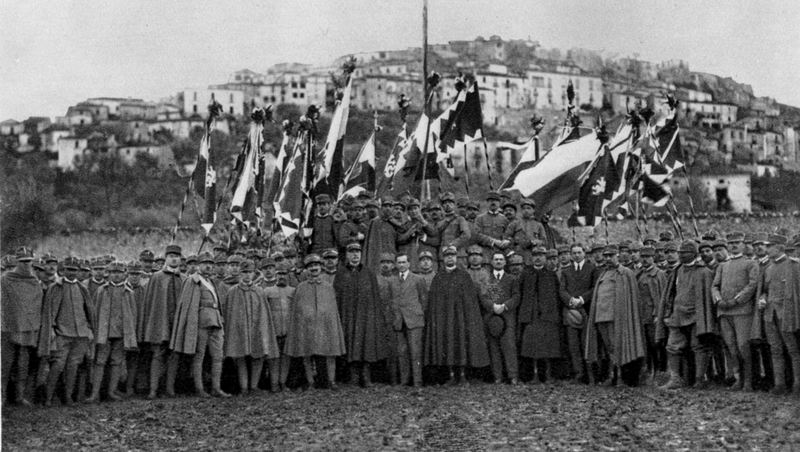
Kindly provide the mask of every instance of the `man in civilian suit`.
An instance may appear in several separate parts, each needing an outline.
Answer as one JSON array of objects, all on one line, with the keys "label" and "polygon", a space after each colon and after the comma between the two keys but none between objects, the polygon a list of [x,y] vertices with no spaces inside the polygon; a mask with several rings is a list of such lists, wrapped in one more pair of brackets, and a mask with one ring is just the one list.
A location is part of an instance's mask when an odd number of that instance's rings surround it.
[{"label": "man in civilian suit", "polygon": [[[583,337],[583,329],[591,303],[594,286],[597,278],[596,266],[585,259],[585,251],[581,244],[576,243],[571,246],[570,251],[573,262],[569,265],[562,268],[560,274],[560,295],[564,308],[563,316],[572,368],[575,383],[583,380],[588,374],[591,381],[592,376],[591,369],[586,369],[583,360],[584,352],[581,345],[581,341]],[[577,318],[577,312],[583,320],[579,323],[572,323],[568,321],[568,315]]]},{"label": "man in civilian suit", "polygon": [[428,300],[428,284],[422,276],[410,272],[409,256],[400,253],[396,258],[397,269],[399,274],[392,277],[389,283],[389,297],[393,319],[392,326],[397,338],[397,351],[399,360],[400,376],[400,383],[406,385],[409,379],[409,366],[413,377],[413,384],[414,388],[420,388],[422,383],[422,335],[424,323],[424,313],[427,308]]},{"label": "man in civilian suit", "polygon": [[[510,384],[515,385],[519,384],[519,375],[516,342],[516,314],[519,298],[516,294],[519,290],[519,281],[517,277],[504,271],[506,264],[505,255],[500,251],[494,251],[491,258],[491,268],[487,285],[481,293],[481,302],[484,320],[487,326],[487,338],[492,371],[496,385],[502,383],[504,367]],[[499,322],[500,325],[504,324],[506,328],[499,328],[491,322]],[[496,319],[497,315],[502,319]]]}]

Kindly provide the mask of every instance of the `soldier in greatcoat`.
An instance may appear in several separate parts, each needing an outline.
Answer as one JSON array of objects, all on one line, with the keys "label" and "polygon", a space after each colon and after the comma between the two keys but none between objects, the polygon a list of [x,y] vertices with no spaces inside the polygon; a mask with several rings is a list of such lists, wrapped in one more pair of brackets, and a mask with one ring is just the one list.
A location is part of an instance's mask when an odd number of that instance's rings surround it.
[{"label": "soldier in greatcoat", "polygon": [[287,276],[288,270],[285,265],[279,265],[276,270],[277,281],[275,285],[264,288],[265,294],[267,298],[272,316],[275,337],[280,353],[280,357],[278,363],[278,384],[271,387],[272,392],[279,392],[285,388],[291,362],[291,356],[287,355],[286,350],[286,341],[289,328],[290,315],[296,289],[288,285],[288,281]]}]

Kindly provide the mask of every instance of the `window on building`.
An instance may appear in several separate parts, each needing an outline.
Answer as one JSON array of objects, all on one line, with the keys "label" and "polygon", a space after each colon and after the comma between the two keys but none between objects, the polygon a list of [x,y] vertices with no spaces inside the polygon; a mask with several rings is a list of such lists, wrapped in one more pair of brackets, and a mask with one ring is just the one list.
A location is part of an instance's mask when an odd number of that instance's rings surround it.
[{"label": "window on building", "polygon": [[197,113],[198,112],[198,108],[197,105],[193,105],[193,113]]},{"label": "window on building", "polygon": [[76,150],[79,146],[79,144],[77,140],[75,142],[75,148]]},{"label": "window on building", "polygon": [[193,92],[193,100],[196,101],[197,101],[197,92]]},{"label": "window on building", "polygon": [[306,83],[304,82],[300,82],[300,87],[301,89],[305,89],[306,87]]},{"label": "window on building", "polygon": [[302,93],[299,93],[299,98],[303,98],[305,97],[304,93],[300,92]]},{"label": "window on building", "polygon": [[590,90],[594,90],[594,85],[593,80],[589,80],[589,88]]},{"label": "window on building", "polygon": [[297,98],[297,94],[295,91],[293,94],[292,92],[292,97],[295,98]]},{"label": "window on building", "polygon": [[231,93],[229,96],[229,103],[233,103],[234,101],[234,95]]},{"label": "window on building", "polygon": [[229,112],[232,116],[234,113],[234,108],[235,107],[231,106],[229,108]]},{"label": "window on building", "polygon": [[297,86],[297,82],[293,82],[295,81],[291,82],[291,87],[293,88],[297,88],[298,84]]},{"label": "window on building", "polygon": [[486,83],[486,77],[483,77],[482,80],[483,83]]}]

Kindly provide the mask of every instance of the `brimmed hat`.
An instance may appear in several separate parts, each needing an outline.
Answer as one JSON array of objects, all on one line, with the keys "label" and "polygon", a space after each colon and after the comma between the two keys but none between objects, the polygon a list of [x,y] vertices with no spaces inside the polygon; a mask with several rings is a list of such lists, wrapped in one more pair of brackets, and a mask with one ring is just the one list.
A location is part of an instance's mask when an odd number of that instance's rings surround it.
[{"label": "brimmed hat", "polygon": [[581,310],[575,309],[567,309],[565,313],[565,318],[569,326],[576,329],[583,329],[586,318]]},{"label": "brimmed hat", "polygon": [[327,249],[323,252],[322,257],[323,259],[334,258],[338,258],[338,251],[335,251],[337,250],[330,248],[332,249]]},{"label": "brimmed hat", "polygon": [[230,264],[237,264],[237,265],[244,260],[241,256],[237,254],[233,254],[227,258],[227,263]]},{"label": "brimmed hat", "polygon": [[168,245],[165,250],[165,256],[171,254],[176,254],[180,256],[182,256],[182,250],[180,246],[176,245],[172,244],[174,245]]},{"label": "brimmed hat", "polygon": [[320,256],[318,254],[312,253],[305,257],[304,262],[305,266],[308,266],[312,264],[322,264],[322,260]]},{"label": "brimmed hat", "polygon": [[444,192],[439,196],[439,200],[442,204],[446,201],[450,201],[455,202],[455,195],[451,192]]},{"label": "brimmed hat", "polygon": [[501,207],[504,209],[508,207],[513,208],[516,212],[518,208],[517,206],[513,201],[509,200],[505,202],[504,202]]},{"label": "brimmed hat", "polygon": [[520,206],[525,206],[527,205],[535,208],[536,206],[535,202],[533,199],[527,198],[522,198],[520,202]]},{"label": "brimmed hat", "polygon": [[260,268],[264,269],[268,267],[273,266],[273,267],[277,265],[274,259],[273,259],[269,257],[262,259],[260,262]]},{"label": "brimmed hat", "polygon": [[477,245],[473,245],[469,247],[468,246],[467,253],[469,255],[481,255],[483,254],[483,250],[481,246]]},{"label": "brimmed hat", "polygon": [[713,243],[712,241],[702,240],[698,246],[698,251],[703,249],[706,248],[713,249]]},{"label": "brimmed hat", "polygon": [[81,259],[80,262],[80,270],[89,271],[91,271],[92,267],[91,266],[91,261],[88,259]]},{"label": "brimmed hat", "polygon": [[213,264],[217,262],[215,260],[211,253],[205,252],[204,252],[195,258],[195,259],[198,264],[203,263],[209,263]]},{"label": "brimmed hat", "polygon": [[472,200],[469,200],[466,206],[468,210],[480,210],[480,203],[476,201]]},{"label": "brimmed hat", "polygon": [[330,203],[332,202],[330,196],[326,194],[320,194],[315,197],[315,202],[318,203]]},{"label": "brimmed hat", "polygon": [[728,247],[728,242],[724,239],[719,239],[715,240],[712,244],[712,249],[721,248],[719,247],[727,249]]},{"label": "brimmed hat", "polygon": [[[43,259],[41,258],[37,258],[32,261],[32,266],[34,269],[43,270],[45,269],[45,264]],[[4,256],[3,258],[3,262],[2,266],[4,267],[7,266],[6,262],[7,258],[12,258],[12,256],[8,255],[10,256]]]},{"label": "brimmed hat", "polygon": [[524,260],[522,256],[518,254],[513,254],[508,257],[508,265],[519,265],[524,264]]},{"label": "brimmed hat", "polygon": [[765,232],[758,232],[753,235],[753,245],[763,244],[767,244],[768,243],[769,235]]},{"label": "brimmed hat", "polygon": [[346,250],[347,252],[354,251],[362,251],[362,248],[359,242],[354,242],[347,245]]},{"label": "brimmed hat", "polygon": [[658,238],[656,236],[647,234],[642,240],[643,244],[648,244],[646,243],[651,242],[655,243],[658,242]]},{"label": "brimmed hat", "polygon": [[659,235],[659,240],[662,241],[669,242],[667,241],[672,241],[674,240],[674,236],[672,232],[670,231],[662,231]]},{"label": "brimmed hat", "polygon": [[140,260],[146,262],[150,262],[154,261],[155,257],[153,252],[148,249],[144,249],[146,250],[141,251],[139,257]]},{"label": "brimmed hat", "polygon": [[139,274],[143,272],[143,267],[141,263],[142,262],[136,261],[134,260],[127,263],[127,272],[130,274]]},{"label": "brimmed hat", "polygon": [[385,252],[380,254],[380,262],[394,262],[395,260],[395,255],[389,252]]},{"label": "brimmed hat", "polygon": [[570,245],[566,244],[561,244],[556,247],[556,250],[559,255],[560,254],[565,253],[569,253],[571,248]]},{"label": "brimmed hat", "polygon": [[448,246],[443,247],[442,251],[442,255],[444,256],[449,255],[456,255],[458,254],[456,246],[450,245]]},{"label": "brimmed hat", "polygon": [[495,191],[492,191],[487,194],[485,199],[488,201],[493,200],[501,201],[501,197],[499,193]]},{"label": "brimmed hat", "polygon": [[699,248],[698,244],[694,241],[690,240],[684,240],[680,245],[678,251],[682,253],[693,253],[695,254],[699,252]]},{"label": "brimmed hat", "polygon": [[547,258],[551,258],[558,257],[559,252],[555,249],[548,249],[546,252],[546,256]]},{"label": "brimmed hat", "polygon": [[591,245],[590,250],[591,253],[594,253],[598,251],[602,251],[605,249],[605,245],[604,245],[600,243],[595,243]]},{"label": "brimmed hat", "polygon": [[615,244],[608,244],[604,249],[603,254],[606,255],[611,255],[618,254],[619,252],[619,246]]},{"label": "brimmed hat", "polygon": [[251,272],[255,271],[255,266],[253,261],[249,260],[244,260],[239,264],[239,268],[241,272]]},{"label": "brimmed hat", "polygon": [[668,241],[670,242],[665,242],[664,249],[666,252],[675,251],[679,251],[679,245],[677,242],[673,241]]},{"label": "brimmed hat", "polygon": [[642,257],[655,256],[655,247],[651,246],[645,246],[641,248],[641,252],[640,253]]},{"label": "brimmed hat", "polygon": [[726,235],[726,239],[728,243],[735,242],[743,242],[745,239],[745,235],[743,232],[735,231],[731,232]]},{"label": "brimmed hat", "polygon": [[770,234],[767,239],[767,244],[770,245],[784,245],[784,246],[788,244],[788,239],[786,236],[778,234]]},{"label": "brimmed hat", "polygon": [[34,261],[34,255],[33,250],[25,246],[19,246],[15,251],[15,258],[18,262],[23,261]]},{"label": "brimmed hat", "polygon": [[547,253],[547,249],[543,246],[536,246],[531,250],[532,255],[546,255]]},{"label": "brimmed hat", "polygon": [[421,251],[419,255],[419,259],[426,258],[433,259],[433,254],[429,251]]},{"label": "brimmed hat", "polygon": [[186,260],[187,264],[194,263],[199,263],[197,255],[191,254],[193,255],[189,255]]},{"label": "brimmed hat", "polygon": [[74,257],[70,256],[66,258],[65,258],[63,262],[63,267],[66,269],[73,269],[78,270],[80,267],[80,260]]},{"label": "brimmed hat", "polygon": [[626,250],[630,251],[631,244],[632,244],[631,240],[627,239],[623,239],[619,244],[619,250],[621,251]]},{"label": "brimmed hat", "polygon": [[421,207],[421,204],[419,200],[415,198],[410,198],[407,202],[406,206],[407,208],[416,207]]},{"label": "brimmed hat", "polygon": [[106,266],[106,270],[109,272],[124,272],[126,271],[126,267],[124,263],[117,261],[115,261],[110,263]]}]

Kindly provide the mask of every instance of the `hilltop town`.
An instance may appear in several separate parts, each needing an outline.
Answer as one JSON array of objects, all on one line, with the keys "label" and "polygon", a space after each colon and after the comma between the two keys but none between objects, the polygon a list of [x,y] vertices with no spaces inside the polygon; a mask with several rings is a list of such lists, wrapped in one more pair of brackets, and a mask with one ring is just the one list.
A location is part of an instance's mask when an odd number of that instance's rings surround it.
[{"label": "hilltop town", "polygon": [[[547,119],[552,133],[561,123],[567,104],[566,86],[571,82],[575,90],[575,99],[586,125],[594,125],[600,116],[609,121],[620,120],[637,101],[658,111],[666,93],[674,93],[679,101],[683,144],[693,168],[728,174],[776,175],[782,171],[800,172],[799,149],[800,109],[782,104],[771,98],[755,96],[752,87],[727,77],[691,71],[689,62],[676,60],[654,63],[618,53],[574,48],[569,50],[547,49],[534,40],[504,40],[498,36],[430,45],[429,68],[443,74],[433,109],[444,109],[455,96],[454,77],[461,73],[479,83],[485,124],[505,136],[523,140],[531,136],[528,120],[534,112]],[[267,104],[296,106],[299,112],[312,103],[332,112],[335,85],[332,77],[351,54],[324,65],[289,63],[275,65],[262,72],[245,69],[230,74],[229,79],[198,88],[186,88],[157,102],[131,98],[93,97],[69,107],[63,117],[33,117],[20,121],[9,119],[0,123],[0,142],[3,152],[17,157],[39,153],[53,166],[68,173],[85,155],[114,153],[130,165],[141,155],[148,155],[164,168],[181,164],[187,153],[178,151],[203,124],[212,97],[224,107],[225,117],[214,124],[217,132],[237,139],[250,108]],[[357,53],[351,101],[352,110],[391,112],[397,109],[397,97],[403,93],[412,99],[412,109],[420,109],[422,101],[422,48]],[[516,152],[498,154],[493,143],[498,137],[487,136],[497,172],[507,174],[520,157]]]}]

